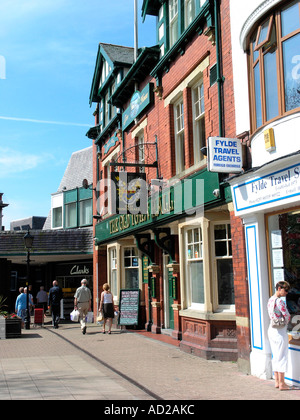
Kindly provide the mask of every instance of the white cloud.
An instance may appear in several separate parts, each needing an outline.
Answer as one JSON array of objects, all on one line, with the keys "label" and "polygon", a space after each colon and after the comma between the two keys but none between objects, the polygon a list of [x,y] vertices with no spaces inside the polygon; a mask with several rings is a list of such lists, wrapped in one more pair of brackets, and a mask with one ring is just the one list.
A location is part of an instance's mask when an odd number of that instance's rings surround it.
[{"label": "white cloud", "polygon": [[0,116],[0,119],[5,120],[17,121],[24,122],[38,123],[47,124],[61,125],[74,126],[91,127],[91,124],[85,124],[68,122],[52,121],[40,120],[24,118],[14,117],[10,117]]},{"label": "white cloud", "polygon": [[22,153],[13,149],[0,147],[0,178],[4,179],[14,174],[20,173],[31,170],[42,164],[50,159],[54,159],[51,155],[46,153],[41,155],[27,153]]}]

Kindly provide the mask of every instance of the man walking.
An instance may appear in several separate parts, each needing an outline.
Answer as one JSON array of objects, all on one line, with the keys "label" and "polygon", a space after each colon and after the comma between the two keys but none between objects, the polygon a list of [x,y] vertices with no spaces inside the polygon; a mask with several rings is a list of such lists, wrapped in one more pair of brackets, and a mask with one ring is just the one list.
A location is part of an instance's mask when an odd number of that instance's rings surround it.
[{"label": "man walking", "polygon": [[77,309],[79,312],[79,318],[81,325],[81,330],[84,335],[86,332],[86,317],[87,313],[91,310],[91,300],[92,298],[90,289],[87,286],[87,281],[88,280],[84,279],[81,282],[81,287],[78,288],[75,293],[74,298],[74,309]]},{"label": "man walking", "polygon": [[49,290],[48,305],[49,309],[51,306],[52,318],[52,324],[55,329],[57,329],[60,318],[60,302],[63,297],[63,293],[61,288],[59,286],[57,280],[53,281],[53,287]]}]

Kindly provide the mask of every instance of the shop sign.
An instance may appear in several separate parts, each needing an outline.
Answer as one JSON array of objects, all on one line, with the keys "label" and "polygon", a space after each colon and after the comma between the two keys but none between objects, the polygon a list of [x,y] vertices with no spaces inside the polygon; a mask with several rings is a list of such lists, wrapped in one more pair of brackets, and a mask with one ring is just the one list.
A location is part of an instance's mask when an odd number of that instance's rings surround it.
[{"label": "shop sign", "polygon": [[234,139],[218,137],[208,137],[208,171],[212,172],[223,173],[240,173],[242,170],[243,161],[242,156],[242,147],[240,139]]},{"label": "shop sign", "polygon": [[129,107],[123,112],[122,117],[122,129],[125,130],[134,120],[149,104],[153,102],[153,84],[149,83],[141,92],[137,91],[132,96]]},{"label": "shop sign", "polygon": [[112,137],[105,143],[104,148],[104,155],[108,153],[111,148],[115,146],[115,145],[119,140],[116,134]]},{"label": "shop sign", "polygon": [[83,267],[77,266],[79,265],[75,265],[71,268],[70,273],[70,275],[89,275],[89,268],[88,268],[84,265]]},{"label": "shop sign", "polygon": [[236,212],[250,212],[257,208],[259,209],[264,207],[269,208],[271,207],[277,202],[287,201],[289,203],[299,200],[300,190],[300,163],[284,169],[247,181],[239,185],[232,186],[232,194]]}]

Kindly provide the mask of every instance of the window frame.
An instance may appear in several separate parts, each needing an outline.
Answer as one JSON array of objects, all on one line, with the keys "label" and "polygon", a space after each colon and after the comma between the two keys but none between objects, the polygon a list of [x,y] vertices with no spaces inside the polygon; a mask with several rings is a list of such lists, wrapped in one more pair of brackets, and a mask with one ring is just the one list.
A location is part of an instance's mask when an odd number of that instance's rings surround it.
[{"label": "window frame", "polygon": [[[193,226],[187,226],[184,230],[184,243],[186,266],[186,273],[187,303],[187,309],[202,311],[205,311],[206,306],[205,273],[205,269],[204,246],[205,246],[203,232],[203,228],[201,223],[197,227]],[[202,262],[203,276],[203,293],[204,301],[203,303],[197,302],[193,302],[193,287],[192,280],[190,274],[190,264],[194,262]],[[189,254],[189,246],[194,246],[195,244],[199,244],[199,250],[201,247],[201,254],[195,255],[192,257]],[[188,237],[189,232],[192,231],[192,235],[194,239],[194,231],[197,229],[200,233],[199,238],[200,238],[199,242],[189,242]]]},{"label": "window frame", "polygon": [[175,154],[175,166],[176,174],[180,174],[182,172],[186,169],[185,154],[185,137],[184,114],[184,104],[183,97],[179,97],[181,98],[175,102],[173,106],[174,114],[174,132]]},{"label": "window frame", "polygon": [[[212,266],[213,290],[213,302],[214,312],[235,312],[235,304],[219,304],[219,290],[218,267],[218,261],[223,260],[231,260],[233,263],[232,248],[232,235],[228,236],[228,230],[231,226],[230,220],[216,220],[211,223],[211,250],[212,260],[211,258]],[[215,230],[216,226],[220,226],[222,225],[226,225],[226,239],[215,239]],[[216,254],[216,242],[226,242],[226,248],[227,252],[226,255],[218,256]],[[229,242],[231,242],[231,256],[229,250]],[[233,274],[233,267],[232,269],[232,276]],[[234,279],[233,281],[233,288],[234,286]],[[234,290],[233,292],[235,297]]]},{"label": "window frame", "polygon": [[[203,78],[199,82],[192,87],[192,99],[193,121],[193,144],[194,160],[194,164],[200,164],[205,162],[205,157],[201,151],[201,148],[206,146],[205,128],[205,105],[204,100],[205,102],[204,95],[205,95]],[[204,124],[204,135],[202,139],[201,130],[201,124]],[[200,113],[196,116],[196,105],[199,104]],[[198,91],[198,101],[195,100],[196,90]],[[203,96],[201,96],[201,86],[203,89]],[[203,111],[201,104],[203,99]]]},{"label": "window frame", "polygon": [[[300,34],[300,27],[284,36],[282,34],[282,12],[292,6],[295,1],[292,1],[274,9],[270,12],[268,17],[264,17],[260,24],[253,29],[249,36],[248,46],[249,52],[248,57],[249,79],[250,105],[251,129],[252,134],[266,125],[275,120],[294,113],[299,112],[300,106],[287,110],[286,89],[285,83],[283,46],[285,42]],[[277,115],[268,119],[267,115],[266,78],[264,57],[274,49],[275,47],[276,61],[276,70],[278,111]],[[259,39],[262,27],[269,19],[268,33],[264,40],[258,44]],[[255,66],[259,66],[259,78],[259,88],[257,91],[254,82],[258,80],[255,75]],[[271,40],[273,28],[275,32],[275,38],[274,43],[268,45]],[[300,21],[300,3],[299,1],[294,4],[298,4],[299,18]],[[257,111],[261,112],[261,119],[257,120],[259,115]],[[256,101],[260,97],[260,104]]]}]

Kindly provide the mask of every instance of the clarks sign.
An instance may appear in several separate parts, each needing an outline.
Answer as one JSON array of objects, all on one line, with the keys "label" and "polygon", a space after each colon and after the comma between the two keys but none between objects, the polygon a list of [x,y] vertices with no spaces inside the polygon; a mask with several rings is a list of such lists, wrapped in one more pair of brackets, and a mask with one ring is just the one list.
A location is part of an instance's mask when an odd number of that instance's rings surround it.
[{"label": "clarks sign", "polygon": [[89,268],[88,268],[84,265],[85,266],[81,267],[79,265],[75,265],[71,268],[70,273],[70,275],[89,275]]}]

